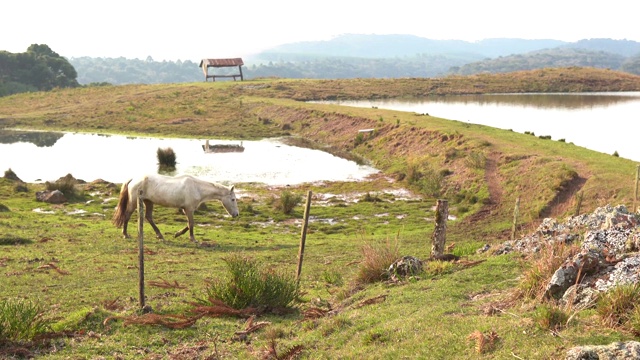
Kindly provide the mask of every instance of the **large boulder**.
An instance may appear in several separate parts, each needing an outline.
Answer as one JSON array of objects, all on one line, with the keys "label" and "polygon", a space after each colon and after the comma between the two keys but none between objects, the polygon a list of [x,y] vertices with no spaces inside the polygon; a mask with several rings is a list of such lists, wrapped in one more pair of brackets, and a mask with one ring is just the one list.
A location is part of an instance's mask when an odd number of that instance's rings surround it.
[{"label": "large boulder", "polygon": [[615,342],[608,345],[601,345],[597,346],[593,345],[575,347],[569,350],[564,360],[635,360],[640,359],[640,342],[634,341],[629,341],[627,342]]},{"label": "large boulder", "polygon": [[36,200],[44,202],[54,204],[61,204],[67,202],[67,198],[65,196],[61,191],[57,190],[46,190],[44,191],[36,192]]}]

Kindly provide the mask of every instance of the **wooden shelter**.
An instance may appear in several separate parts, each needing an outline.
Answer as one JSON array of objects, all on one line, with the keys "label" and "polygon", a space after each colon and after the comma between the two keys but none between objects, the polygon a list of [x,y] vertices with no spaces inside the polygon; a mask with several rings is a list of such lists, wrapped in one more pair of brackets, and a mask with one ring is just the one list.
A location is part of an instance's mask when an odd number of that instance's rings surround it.
[{"label": "wooden shelter", "polygon": [[[244,64],[242,58],[231,58],[227,59],[202,59],[199,66],[201,67],[205,76],[205,80],[206,82],[210,77],[214,82],[216,78],[233,78],[234,82],[238,77],[242,81],[243,79],[242,68],[241,68]],[[237,67],[238,67],[238,74],[216,75],[212,73],[210,76],[209,72],[209,68]]]}]

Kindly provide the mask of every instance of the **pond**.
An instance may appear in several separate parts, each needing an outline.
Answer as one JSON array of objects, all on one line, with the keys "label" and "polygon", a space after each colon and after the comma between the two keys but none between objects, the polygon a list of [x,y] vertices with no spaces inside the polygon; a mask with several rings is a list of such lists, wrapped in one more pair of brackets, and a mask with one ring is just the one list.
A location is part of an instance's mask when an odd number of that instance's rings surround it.
[{"label": "pond", "polygon": [[554,140],[564,139],[579,146],[609,154],[618,153],[620,157],[640,162],[640,147],[637,142],[640,119],[640,92],[612,92],[607,93],[501,94],[452,96],[444,96],[405,100],[345,101],[331,101],[319,102],[361,107],[373,107],[426,114],[437,117],[522,132],[532,132],[537,136],[549,135]]},{"label": "pond", "polygon": [[[206,153],[202,150],[206,140],[170,138],[151,138],[93,134],[0,130],[0,171],[11,169],[25,182],[54,181],[68,174],[86,181],[101,179],[119,184],[134,176],[158,172],[157,148],[172,148],[176,154],[177,165],[175,172],[168,175],[189,174],[211,181],[228,184],[243,183],[262,183],[268,185],[292,185],[320,181],[352,181],[361,180],[380,171],[374,168],[343,159],[322,151],[286,145],[278,139],[242,142],[243,152]],[[240,141],[209,140],[211,145],[240,145]]]}]

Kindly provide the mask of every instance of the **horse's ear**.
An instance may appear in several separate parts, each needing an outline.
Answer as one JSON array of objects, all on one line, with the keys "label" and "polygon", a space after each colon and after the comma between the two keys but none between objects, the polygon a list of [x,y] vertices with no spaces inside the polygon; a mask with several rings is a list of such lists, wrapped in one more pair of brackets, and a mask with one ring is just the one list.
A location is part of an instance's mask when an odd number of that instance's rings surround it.
[{"label": "horse's ear", "polygon": [[235,191],[234,190],[235,185],[232,185],[230,189],[231,192]]}]

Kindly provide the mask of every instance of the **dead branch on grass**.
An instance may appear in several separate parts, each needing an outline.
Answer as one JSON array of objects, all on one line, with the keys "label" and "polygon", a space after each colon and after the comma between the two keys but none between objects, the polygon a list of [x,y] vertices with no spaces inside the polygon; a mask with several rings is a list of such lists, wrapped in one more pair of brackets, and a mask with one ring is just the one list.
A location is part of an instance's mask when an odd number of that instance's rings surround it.
[{"label": "dead branch on grass", "polygon": [[384,302],[386,299],[387,295],[380,295],[363,301],[356,305],[356,308],[359,308],[368,305]]},{"label": "dead branch on grass", "polygon": [[55,270],[57,272],[62,275],[69,275],[70,273],[70,272],[63,270],[59,268],[53,263],[49,263],[40,266],[37,268],[38,270],[49,269]]},{"label": "dead branch on grass", "polygon": [[179,284],[175,279],[173,284],[168,282],[167,280],[160,278],[161,281],[156,281],[154,280],[148,281],[148,285],[163,288],[186,289],[187,287],[184,285],[179,285]]},{"label": "dead branch on grass", "polygon": [[311,307],[313,308],[309,308],[302,311],[303,316],[303,320],[317,319],[320,318],[324,317],[332,310],[327,310],[316,307]]},{"label": "dead branch on grass", "polygon": [[278,360],[290,360],[294,359],[303,351],[304,347],[301,345],[297,345],[290,348],[282,354],[278,355],[276,348],[277,344],[275,339],[271,339],[265,351],[263,358],[265,360],[269,360],[273,359]]},{"label": "dead branch on grass", "polygon": [[173,329],[183,329],[192,326],[199,319],[205,315],[201,314],[197,314],[192,317],[188,317],[181,315],[174,315],[168,314],[164,315],[149,313],[138,316],[130,316],[126,317],[120,316],[114,316],[106,318],[102,324],[106,326],[109,321],[117,319],[124,320],[123,326],[132,325],[155,325],[162,326]]},{"label": "dead branch on grass", "polygon": [[499,337],[495,331],[490,331],[489,333],[485,334],[477,330],[476,330],[467,337],[467,339],[475,342],[475,349],[478,354],[482,354],[488,351],[492,350],[495,343],[499,338]]},{"label": "dead branch on grass", "polygon": [[204,316],[217,317],[225,315],[228,315],[240,317],[247,318],[253,315],[260,313],[260,310],[256,308],[249,308],[238,310],[231,307],[219,300],[209,299],[209,303],[212,305],[204,305],[200,303],[189,303],[195,307],[190,311],[195,314],[199,314]]}]

